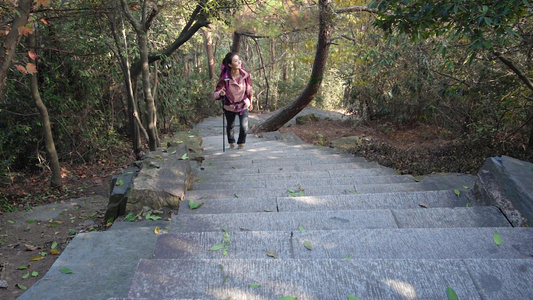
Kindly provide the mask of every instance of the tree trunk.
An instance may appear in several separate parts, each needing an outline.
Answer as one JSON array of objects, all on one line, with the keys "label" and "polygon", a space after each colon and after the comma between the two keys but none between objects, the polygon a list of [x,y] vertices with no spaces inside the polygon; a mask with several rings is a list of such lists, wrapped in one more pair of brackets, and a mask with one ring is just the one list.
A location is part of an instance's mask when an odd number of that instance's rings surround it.
[{"label": "tree trunk", "polygon": [[233,34],[232,47],[231,45],[230,51],[233,52],[240,52],[240,48],[242,35],[238,32],[236,30]]},{"label": "tree trunk", "polygon": [[148,140],[148,136],[138,117],[138,111],[135,99],[133,84],[130,72],[130,64],[127,56],[128,50],[127,45],[128,45],[123,22],[122,14],[119,14],[120,18],[120,30],[122,34],[122,44],[119,35],[117,24],[118,20],[115,14],[108,13],[108,17],[110,24],[111,30],[115,43],[116,48],[109,44],[108,45],[115,55],[120,65],[123,75],[127,103],[124,108],[127,112],[129,128],[132,142],[132,147],[136,158],[139,159],[142,157],[142,151],[139,128],[143,130],[146,140]]},{"label": "tree trunk", "polygon": [[319,0],[320,15],[320,23],[317,47],[310,80],[306,87],[298,97],[293,102],[282,109],[277,113],[258,126],[254,131],[255,132],[276,131],[289,121],[308,105],[314,98],[320,87],[325,71],[325,67],[330,44],[330,38],[331,34],[333,13],[330,0]]},{"label": "tree trunk", "polygon": [[216,77],[215,68],[215,59],[213,50],[213,46],[212,35],[210,31],[202,28],[202,32],[204,36],[205,46],[207,58],[208,67],[209,79],[212,80],[218,77]]},{"label": "tree trunk", "polygon": [[[40,96],[38,88],[38,83],[37,74],[35,73],[30,75],[30,87],[31,93],[41,117],[43,125],[43,131],[45,142],[45,146],[49,156],[50,162],[50,168],[52,173],[51,182],[51,186],[54,188],[60,188],[62,185],[61,170],[57,153],[52,133],[50,121],[49,116],[47,109]],[[35,32],[30,38],[30,47],[35,53]],[[35,60],[35,66],[37,63]]]},{"label": "tree trunk", "polygon": [[155,116],[156,111],[155,106],[155,102],[152,94],[150,80],[150,76],[148,56],[148,43],[147,34],[144,32],[140,32],[137,34],[138,42],[142,65],[141,71],[142,75],[141,79],[144,96],[146,107],[146,114],[145,112],[147,127],[147,132],[149,137],[148,144],[150,151],[155,151],[158,145],[157,140],[158,140],[156,131]]},{"label": "tree trunk", "polygon": [[3,102],[5,95],[4,95],[7,73],[10,66],[15,55],[15,51],[18,44],[20,40],[20,37],[18,29],[23,26],[27,24],[33,1],[34,0],[19,0],[18,5],[12,27],[8,34],[4,40],[4,42],[0,44],[0,65],[0,103]]}]

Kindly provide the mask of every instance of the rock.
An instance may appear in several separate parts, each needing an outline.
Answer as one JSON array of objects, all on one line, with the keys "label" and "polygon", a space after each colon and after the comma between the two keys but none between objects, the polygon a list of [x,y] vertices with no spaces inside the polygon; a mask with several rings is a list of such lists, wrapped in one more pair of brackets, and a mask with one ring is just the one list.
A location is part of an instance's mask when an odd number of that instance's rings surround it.
[{"label": "rock", "polygon": [[4,289],[8,288],[8,286],[7,281],[3,280],[0,280],[0,288],[4,288]]},{"label": "rock", "polygon": [[193,160],[201,162],[204,160],[203,154],[203,150],[201,147],[202,143],[202,139],[201,134],[199,130],[190,130],[188,131],[184,131],[178,132],[173,134],[173,136],[166,139],[163,144],[166,143],[167,147],[176,147],[180,145],[184,145],[187,147],[187,151],[189,160]]},{"label": "rock", "polygon": [[312,122],[318,122],[320,119],[320,117],[316,116],[316,115],[312,113],[305,115],[296,117],[296,124],[301,125],[303,125]]},{"label": "rock", "polygon": [[345,137],[334,140],[330,142],[330,147],[331,147],[345,151],[349,151],[362,145],[362,143],[365,139],[365,138],[358,136],[351,136],[349,137]]},{"label": "rock", "polygon": [[266,132],[260,133],[258,137],[263,138],[266,140],[277,140],[290,142],[303,143],[303,141],[294,133],[293,132],[281,133],[279,131],[276,131],[272,132]]},{"label": "rock", "polygon": [[488,158],[482,168],[478,173],[478,179],[475,184],[473,192],[476,199],[476,203],[480,205],[492,205],[496,206],[502,211],[513,226],[529,226],[533,219],[533,164],[510,157],[506,156]]},{"label": "rock", "polygon": [[193,180],[193,175],[189,159],[182,159],[186,153],[190,158],[187,146],[182,143],[175,147],[171,147],[154,151],[147,154],[143,163],[143,167],[134,179],[132,190],[127,202],[126,211],[133,212],[139,212],[145,207],[152,209],[159,209],[163,207],[174,208],[178,208],[180,201],[184,199],[186,190],[190,188]]},{"label": "rock", "polygon": [[116,220],[117,217],[125,214],[127,202],[131,189],[133,179],[139,170],[139,167],[132,167],[127,169],[120,175],[113,177],[111,184],[111,191],[108,204],[104,218],[104,223],[111,219]]}]

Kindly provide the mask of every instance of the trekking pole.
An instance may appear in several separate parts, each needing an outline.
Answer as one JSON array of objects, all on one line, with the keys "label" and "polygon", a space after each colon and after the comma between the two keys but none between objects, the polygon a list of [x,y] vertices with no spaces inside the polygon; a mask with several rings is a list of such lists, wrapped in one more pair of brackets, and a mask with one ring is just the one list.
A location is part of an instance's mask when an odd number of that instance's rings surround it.
[{"label": "trekking pole", "polygon": [[224,106],[223,100],[222,102],[221,100],[222,105],[222,109],[223,115],[222,113],[223,123],[223,152],[225,152],[225,131],[226,127],[225,123]]}]

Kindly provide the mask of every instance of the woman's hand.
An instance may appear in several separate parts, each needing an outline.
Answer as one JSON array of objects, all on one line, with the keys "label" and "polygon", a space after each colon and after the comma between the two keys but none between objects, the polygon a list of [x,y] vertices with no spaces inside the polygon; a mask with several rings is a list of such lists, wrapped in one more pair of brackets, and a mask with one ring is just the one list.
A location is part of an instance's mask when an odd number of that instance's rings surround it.
[{"label": "woman's hand", "polygon": [[219,95],[222,97],[226,95],[225,87],[224,89],[223,87],[220,91]]}]

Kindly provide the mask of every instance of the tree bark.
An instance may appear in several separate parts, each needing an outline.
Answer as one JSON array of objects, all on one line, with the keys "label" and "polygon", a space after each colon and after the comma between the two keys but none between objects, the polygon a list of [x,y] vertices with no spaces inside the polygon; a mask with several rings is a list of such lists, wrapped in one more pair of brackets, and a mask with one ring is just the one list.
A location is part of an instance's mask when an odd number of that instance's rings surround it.
[{"label": "tree bark", "polygon": [[[155,151],[158,145],[158,139],[156,129],[156,124],[155,113],[156,113],[155,102],[152,93],[150,82],[149,57],[148,48],[148,33],[147,33],[149,25],[157,13],[158,9],[157,7],[153,7],[151,14],[147,16],[146,12],[148,4],[148,0],[143,1],[141,21],[136,20],[130,12],[125,0],[121,0],[123,11],[135,30],[137,37],[137,42],[139,47],[140,57],[139,61],[142,87],[144,95],[144,99],[146,104],[146,111],[145,113],[147,126],[148,140],[148,144],[150,151]],[[132,73],[132,77],[136,79],[138,74]]]},{"label": "tree bark", "polygon": [[[61,170],[57,153],[52,133],[49,115],[47,109],[40,96],[38,87],[38,83],[37,74],[35,73],[30,75],[30,87],[31,93],[41,117],[43,125],[43,131],[45,142],[45,146],[49,156],[50,162],[50,168],[52,173],[51,180],[51,186],[54,188],[60,188],[62,185]],[[30,38],[30,47],[35,53],[35,32]],[[37,61],[35,61],[35,65],[37,65]]]},{"label": "tree bark", "polygon": [[27,24],[33,1],[34,0],[19,0],[18,5],[12,27],[8,34],[4,40],[4,42],[0,44],[0,65],[0,103],[3,102],[5,95],[5,87],[7,75],[8,70],[10,66],[15,55],[16,48],[19,43],[20,39],[20,35],[18,29],[23,26]]},{"label": "tree bark", "polygon": [[207,58],[208,68],[209,79],[212,80],[218,77],[216,77],[215,68],[215,59],[213,49],[212,33],[208,30],[202,29],[202,32],[204,36],[205,46]]},{"label": "tree bark", "polygon": [[242,36],[239,32],[235,31],[233,34],[232,45],[230,49],[230,52],[240,52],[241,42]]},{"label": "tree bark", "polygon": [[308,105],[314,98],[319,89],[324,76],[326,63],[330,44],[330,39],[332,27],[332,21],[333,13],[330,0],[320,0],[319,3],[320,14],[319,12],[320,22],[317,47],[310,80],[306,87],[298,97],[293,102],[282,109],[276,114],[271,117],[257,127],[254,132],[276,131],[289,121]]}]

